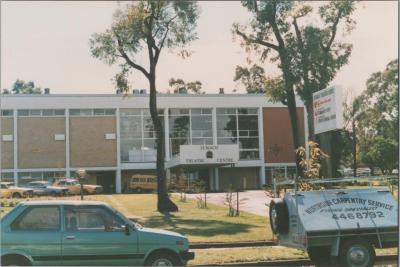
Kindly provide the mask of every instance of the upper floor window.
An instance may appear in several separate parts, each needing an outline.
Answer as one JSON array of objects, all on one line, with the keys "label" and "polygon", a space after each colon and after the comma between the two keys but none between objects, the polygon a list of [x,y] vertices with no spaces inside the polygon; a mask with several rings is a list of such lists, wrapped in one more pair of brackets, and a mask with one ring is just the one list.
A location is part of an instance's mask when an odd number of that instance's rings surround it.
[{"label": "upper floor window", "polygon": [[13,115],[13,110],[9,110],[5,109],[6,110],[1,110],[1,116],[6,117],[12,117]]},{"label": "upper floor window", "polygon": [[19,109],[17,113],[19,117],[37,117],[56,116],[64,116],[65,114],[65,110],[63,109]]},{"label": "upper floor window", "polygon": [[115,109],[70,109],[70,116],[115,116]]}]

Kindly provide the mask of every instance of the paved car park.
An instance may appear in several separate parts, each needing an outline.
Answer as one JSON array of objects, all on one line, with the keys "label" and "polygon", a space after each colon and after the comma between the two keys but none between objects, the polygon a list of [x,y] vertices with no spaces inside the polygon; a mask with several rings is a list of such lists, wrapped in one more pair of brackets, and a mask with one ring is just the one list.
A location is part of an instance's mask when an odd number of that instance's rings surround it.
[{"label": "paved car park", "polygon": [[[270,203],[271,198],[266,195],[265,191],[261,190],[251,190],[247,191],[239,192],[240,206],[240,210],[241,210],[258,215],[263,216],[267,216],[269,212],[269,208],[265,205]],[[207,202],[218,205],[224,205],[227,192],[221,193],[207,193]],[[192,192],[191,194],[187,194],[187,198],[194,199],[200,195]],[[234,194],[236,195],[236,191]]]}]

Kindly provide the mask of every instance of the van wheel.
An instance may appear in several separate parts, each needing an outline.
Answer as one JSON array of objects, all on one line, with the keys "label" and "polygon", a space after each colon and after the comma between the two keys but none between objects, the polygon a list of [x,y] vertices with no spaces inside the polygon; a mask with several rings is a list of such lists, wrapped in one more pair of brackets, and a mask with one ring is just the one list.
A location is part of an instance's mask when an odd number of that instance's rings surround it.
[{"label": "van wheel", "polygon": [[12,194],[12,198],[21,198],[21,194],[17,192],[15,192]]},{"label": "van wheel", "polygon": [[356,239],[354,240],[349,240],[345,242],[341,248],[340,253],[340,260],[343,266],[352,267],[372,267],[375,261],[375,255],[376,257],[375,251],[371,244],[361,239]]},{"label": "van wheel", "polygon": [[325,266],[329,265],[331,258],[330,252],[331,248],[329,247],[309,247],[307,251],[310,259],[316,266]]},{"label": "van wheel", "polygon": [[155,254],[150,256],[146,261],[145,265],[148,266],[179,266],[181,265],[177,259],[168,253],[157,253]]},{"label": "van wheel", "polygon": [[272,231],[275,234],[283,234],[288,232],[289,226],[289,220],[288,209],[286,204],[283,199],[273,199],[270,204],[269,211],[269,218]]}]

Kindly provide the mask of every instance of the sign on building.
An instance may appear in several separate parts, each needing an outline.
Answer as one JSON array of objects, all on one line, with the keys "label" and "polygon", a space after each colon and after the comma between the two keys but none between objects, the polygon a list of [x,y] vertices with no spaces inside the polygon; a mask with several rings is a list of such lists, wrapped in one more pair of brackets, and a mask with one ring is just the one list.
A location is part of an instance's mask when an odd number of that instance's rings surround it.
[{"label": "sign on building", "polygon": [[332,86],[314,93],[313,94],[313,110],[314,126],[315,134],[317,134],[329,131],[343,128],[343,121],[342,96],[342,92],[341,88],[336,86]]},{"label": "sign on building", "polygon": [[179,159],[180,157],[180,164],[236,164],[239,160],[239,145],[181,145]]}]

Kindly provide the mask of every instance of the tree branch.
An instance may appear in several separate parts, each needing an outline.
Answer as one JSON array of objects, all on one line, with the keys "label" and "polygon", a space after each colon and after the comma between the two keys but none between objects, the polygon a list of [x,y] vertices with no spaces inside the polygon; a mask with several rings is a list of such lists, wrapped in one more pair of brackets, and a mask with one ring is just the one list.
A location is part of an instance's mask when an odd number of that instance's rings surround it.
[{"label": "tree branch", "polygon": [[122,40],[121,39],[115,31],[114,33],[117,39],[118,45],[118,50],[121,55],[130,66],[142,72],[146,77],[147,78],[149,78],[149,73],[141,66],[132,61],[129,57],[125,52],[123,48]]},{"label": "tree branch", "polygon": [[254,39],[249,37],[245,34],[241,32],[237,29],[236,30],[236,34],[237,34],[243,38],[246,41],[250,43],[255,43],[268,47],[277,51],[279,50],[279,47],[277,45],[258,39]]},{"label": "tree branch", "polygon": [[338,22],[339,24],[342,13],[342,10],[339,10],[338,14],[332,26],[332,34],[330,39],[325,47],[323,46],[324,51],[327,52],[329,51],[332,44],[335,38],[337,30]]}]

